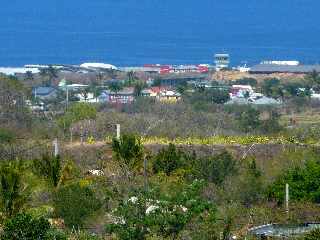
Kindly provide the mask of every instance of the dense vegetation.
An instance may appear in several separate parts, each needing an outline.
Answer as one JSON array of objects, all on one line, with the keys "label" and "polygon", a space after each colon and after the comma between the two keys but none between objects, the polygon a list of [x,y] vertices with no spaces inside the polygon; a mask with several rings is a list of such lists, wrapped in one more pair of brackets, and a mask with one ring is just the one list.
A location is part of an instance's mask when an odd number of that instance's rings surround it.
[{"label": "dense vegetation", "polygon": [[[226,88],[221,85],[214,89],[192,88],[186,85],[178,87],[183,99],[175,104],[163,103],[141,96],[142,84],[133,74],[128,85],[135,84],[137,100],[130,105],[118,106],[81,103],[50,102],[50,111],[44,115],[31,111],[22,99],[30,97],[30,90],[15,78],[1,78],[2,91],[7,100],[0,102],[1,113],[0,134],[0,231],[1,239],[121,239],[125,240],[136,239],[229,239],[234,236],[242,240],[250,227],[273,222],[290,224],[319,221],[320,211],[320,193],[319,122],[310,112],[317,116],[318,103],[310,98],[311,88],[316,88],[319,81],[316,75],[307,76],[303,83],[287,82],[271,78],[262,83],[250,78],[237,80],[236,84],[249,84],[261,89],[266,95],[281,99],[285,104],[279,107],[244,105],[222,105],[230,99]],[[290,185],[290,211],[286,214],[284,206],[285,184]],[[52,69],[43,73],[45,83],[50,84],[58,77]],[[59,139],[59,155],[54,156],[51,141],[55,138]],[[315,229],[301,239],[319,239],[319,231]],[[121,124],[121,138],[115,138],[115,123]],[[119,91],[123,85],[110,83],[110,88]],[[303,115],[302,120],[294,121],[293,116]]]}]

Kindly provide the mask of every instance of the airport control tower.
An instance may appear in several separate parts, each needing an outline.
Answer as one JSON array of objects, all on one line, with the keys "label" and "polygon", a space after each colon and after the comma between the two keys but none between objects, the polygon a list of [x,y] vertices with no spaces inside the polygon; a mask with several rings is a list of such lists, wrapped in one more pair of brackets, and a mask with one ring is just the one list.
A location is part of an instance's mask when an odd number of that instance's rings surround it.
[{"label": "airport control tower", "polygon": [[225,69],[229,67],[230,61],[230,55],[228,54],[222,53],[224,54],[220,53],[219,54],[215,54],[214,57],[214,62],[216,67],[216,71],[220,71],[221,69]]}]

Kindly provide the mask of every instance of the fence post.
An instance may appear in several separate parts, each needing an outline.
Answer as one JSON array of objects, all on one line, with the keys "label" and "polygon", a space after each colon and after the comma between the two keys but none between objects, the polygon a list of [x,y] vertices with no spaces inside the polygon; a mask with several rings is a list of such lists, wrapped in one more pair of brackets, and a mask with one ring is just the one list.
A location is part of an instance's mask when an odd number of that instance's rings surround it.
[{"label": "fence post", "polygon": [[286,192],[285,197],[286,211],[286,212],[289,218],[289,184],[286,184],[286,189],[285,190]]},{"label": "fence post", "polygon": [[148,183],[147,168],[147,158],[148,157],[144,156],[144,186],[146,193],[148,190]]},{"label": "fence post", "polygon": [[121,129],[120,124],[116,124],[116,137],[119,141],[120,139],[121,133]]},{"label": "fence post", "polygon": [[58,138],[57,140],[57,138],[53,141],[54,151],[54,155],[56,158],[59,154]]}]

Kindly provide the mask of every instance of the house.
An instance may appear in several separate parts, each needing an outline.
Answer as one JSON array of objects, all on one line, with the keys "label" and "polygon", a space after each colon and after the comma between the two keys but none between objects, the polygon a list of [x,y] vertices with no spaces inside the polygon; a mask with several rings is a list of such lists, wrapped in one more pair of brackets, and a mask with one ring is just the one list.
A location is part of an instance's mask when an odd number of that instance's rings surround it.
[{"label": "house", "polygon": [[252,86],[248,85],[233,85],[231,88],[230,93],[231,97],[245,97],[246,95],[251,96],[254,92]]},{"label": "house", "polygon": [[281,103],[281,102],[275,99],[267,97],[262,95],[262,96],[251,97],[247,98],[241,97],[234,97],[232,98],[227,102],[224,104],[231,105],[233,104],[242,105],[250,104],[255,105],[274,105],[272,106],[280,105]]},{"label": "house", "polygon": [[142,92],[142,96],[150,97],[154,97],[155,98],[159,96],[162,91],[165,91],[169,89],[167,87],[163,87],[159,86],[160,87],[151,87],[147,89],[144,89]]},{"label": "house", "polygon": [[43,100],[49,100],[57,97],[57,89],[56,89],[53,87],[37,87],[32,90],[33,97]]},{"label": "house", "polygon": [[115,92],[108,90],[103,91],[99,97],[98,96],[98,101],[101,102],[106,102],[116,104],[127,104],[132,103],[135,99],[134,92],[134,88],[130,87],[131,88],[124,88],[124,89],[117,92]]},{"label": "house", "polygon": [[167,102],[172,103],[176,102],[181,99],[181,94],[175,91],[169,90],[163,90],[165,91],[161,91],[160,93],[157,97],[158,100],[162,102]]}]

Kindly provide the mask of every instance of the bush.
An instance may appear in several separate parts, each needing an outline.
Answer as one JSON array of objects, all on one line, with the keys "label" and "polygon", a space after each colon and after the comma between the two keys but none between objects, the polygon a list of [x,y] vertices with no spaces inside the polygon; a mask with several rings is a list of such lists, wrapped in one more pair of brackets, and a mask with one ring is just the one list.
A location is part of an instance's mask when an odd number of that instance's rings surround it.
[{"label": "bush", "polygon": [[55,229],[51,229],[46,233],[45,240],[66,240],[68,239],[65,233],[61,231],[59,231]]},{"label": "bush", "polygon": [[264,196],[265,190],[263,182],[262,173],[258,168],[256,164],[256,160],[254,159],[249,159],[249,161],[247,162],[243,173],[239,180],[239,195],[241,203],[247,207],[251,207],[254,204],[262,200]]},{"label": "bush", "polygon": [[102,205],[101,201],[96,197],[94,192],[90,188],[86,186],[83,187],[78,184],[71,184],[73,185],[68,185],[61,188],[54,194],[53,204],[54,206],[56,215],[64,219],[65,223],[68,227],[80,227],[84,224],[85,219],[91,215],[101,207]]},{"label": "bush", "polygon": [[114,138],[112,144],[112,149],[115,154],[116,159],[120,161],[130,168],[134,168],[135,167],[140,163],[142,162],[144,153],[143,152],[143,146],[141,143],[140,139],[133,135],[125,135],[121,136],[120,140]]},{"label": "bush", "polygon": [[320,238],[320,229],[318,229],[320,228],[316,229],[305,235],[304,240],[319,240]]},{"label": "bush", "polygon": [[15,141],[16,137],[14,133],[15,132],[10,131],[6,129],[0,129],[0,143],[13,143]]},{"label": "bush", "polygon": [[36,173],[40,176],[44,177],[55,187],[57,187],[60,179],[61,177],[61,173],[62,169],[60,156],[54,157],[52,157],[47,154],[43,155],[41,159],[37,160],[34,161],[34,169]]},{"label": "bush", "polygon": [[29,195],[29,191],[28,186],[25,185],[22,178],[21,169],[21,165],[16,163],[11,163],[5,164],[0,168],[0,205],[2,212],[6,217],[10,217],[19,212],[23,207],[27,200]]},{"label": "bush", "polygon": [[3,232],[1,239],[6,240],[16,240],[20,239],[29,240],[42,239],[46,239],[45,237],[47,233],[50,228],[50,225],[48,221],[43,218],[41,218],[37,219],[28,214],[23,213],[17,215],[13,218],[5,222]]},{"label": "bush", "polygon": [[178,169],[184,166],[186,162],[187,155],[183,152],[179,150],[175,147],[175,145],[170,143],[168,147],[161,150],[160,151],[155,157],[152,166],[155,173],[163,172],[168,176],[173,172]]},{"label": "bush", "polygon": [[201,178],[219,185],[223,183],[226,178],[233,175],[237,172],[237,163],[230,153],[229,153],[225,151],[223,153],[210,157],[201,158],[196,161],[196,170],[195,175],[197,178]]},{"label": "bush", "polygon": [[285,185],[288,183],[290,187],[290,197],[292,200],[303,201],[311,201],[316,203],[320,203],[320,162],[313,160],[308,160],[304,166],[300,167],[295,167],[287,171],[279,176],[278,178],[269,188],[268,194],[269,198],[277,200],[279,204],[283,202],[285,194]]}]

